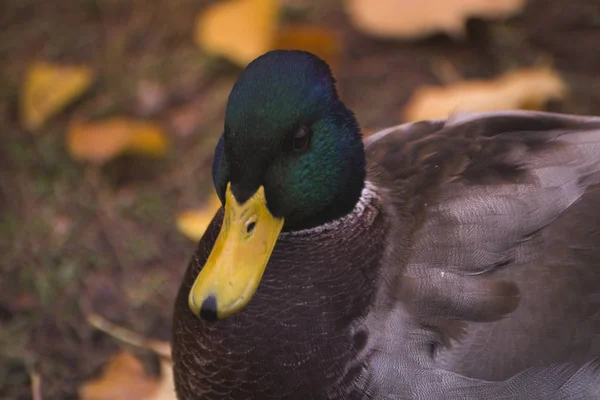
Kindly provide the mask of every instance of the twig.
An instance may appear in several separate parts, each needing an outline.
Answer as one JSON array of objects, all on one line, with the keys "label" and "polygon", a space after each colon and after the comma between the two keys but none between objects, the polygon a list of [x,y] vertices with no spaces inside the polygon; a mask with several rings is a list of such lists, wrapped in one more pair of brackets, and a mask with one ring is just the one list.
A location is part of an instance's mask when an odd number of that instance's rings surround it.
[{"label": "twig", "polygon": [[88,323],[97,329],[104,332],[118,340],[138,348],[147,349],[152,351],[164,359],[171,360],[171,351],[170,344],[167,342],[147,338],[137,333],[117,325],[107,320],[98,314],[94,313],[91,313],[86,316]]},{"label": "twig", "polygon": [[32,396],[32,400],[42,400],[41,383],[41,377],[39,373],[34,371],[30,371],[31,388]]}]

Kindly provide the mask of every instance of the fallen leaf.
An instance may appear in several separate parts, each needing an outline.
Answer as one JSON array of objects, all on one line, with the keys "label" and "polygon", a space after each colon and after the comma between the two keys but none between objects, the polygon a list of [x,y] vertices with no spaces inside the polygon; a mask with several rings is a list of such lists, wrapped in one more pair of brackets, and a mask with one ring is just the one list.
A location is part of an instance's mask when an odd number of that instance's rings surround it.
[{"label": "fallen leaf", "polygon": [[102,163],[124,152],[154,156],[163,156],[168,146],[168,139],[161,127],[155,123],[119,117],[93,122],[75,122],[70,126],[67,137],[67,147],[72,156],[76,159]]},{"label": "fallen leaf", "polygon": [[176,223],[179,231],[189,238],[195,241],[200,240],[205,231],[215,214],[221,206],[221,203],[217,195],[213,192],[203,207],[195,210],[189,210],[182,212],[177,216]]},{"label": "fallen leaf", "polygon": [[28,130],[35,130],[39,128],[52,116],[56,114],[71,102],[84,93],[92,84],[94,77],[93,71],[89,67],[79,66],[64,66],[43,62],[33,63],[26,75],[21,95],[20,108],[22,123]]},{"label": "fallen leaf", "polygon": [[126,153],[141,154],[159,157],[164,155],[168,144],[167,138],[163,130],[157,125],[153,123],[140,122],[132,123],[130,128],[132,132],[130,140],[125,150]]},{"label": "fallen leaf", "polygon": [[79,400],[110,400],[151,399],[151,397],[158,389],[160,384],[158,380],[147,373],[142,364],[136,357],[127,352],[120,352],[109,361],[102,374],[99,378],[84,383],[79,390]]},{"label": "fallen leaf", "polygon": [[[159,357],[160,365],[160,378],[155,378],[146,374],[140,361],[128,352],[121,352],[108,364],[101,378],[85,383],[79,391],[80,400],[118,400],[125,399],[148,400],[177,400],[173,376],[173,367],[170,343],[144,337],[137,333],[116,325],[97,314],[91,313],[87,317],[88,322],[96,328],[127,344],[151,351]],[[134,397],[127,397],[133,393]]]},{"label": "fallen leaf", "polygon": [[346,0],[346,10],[352,23],[359,29],[368,34],[379,37],[396,38],[415,38],[428,35],[435,32],[445,32],[456,37],[462,37],[465,32],[465,22],[469,17],[503,18],[513,15],[524,7],[526,0],[381,0]]},{"label": "fallen leaf", "polygon": [[332,31],[326,28],[314,26],[300,25],[293,25],[281,28],[277,31],[272,49],[288,49],[308,51],[325,60],[335,72],[337,68],[342,50],[341,42],[338,36]]},{"label": "fallen leaf", "polygon": [[251,61],[271,48],[276,30],[279,13],[279,0],[229,0],[215,3],[199,14],[196,24],[195,35],[195,42],[208,53],[225,57],[241,66],[245,66]]},{"label": "fallen leaf", "polygon": [[567,92],[567,87],[565,83],[557,73],[547,68],[533,68],[514,71],[501,76],[493,81],[475,80],[461,82],[443,87],[426,86],[417,89],[402,112],[404,121],[414,121],[448,117],[451,113],[459,111],[474,111],[478,112],[498,110],[521,109],[542,109],[549,100],[563,99]]}]

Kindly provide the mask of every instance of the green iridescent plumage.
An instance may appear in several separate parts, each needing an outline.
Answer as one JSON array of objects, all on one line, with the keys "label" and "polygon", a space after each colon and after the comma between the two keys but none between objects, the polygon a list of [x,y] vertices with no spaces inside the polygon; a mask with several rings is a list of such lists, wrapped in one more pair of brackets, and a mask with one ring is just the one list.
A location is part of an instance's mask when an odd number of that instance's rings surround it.
[{"label": "green iridescent plumage", "polygon": [[[223,198],[226,182],[230,182],[236,198],[243,203],[262,184],[268,197],[268,208],[275,216],[285,217],[285,230],[317,226],[349,212],[357,201],[362,189],[365,175],[364,152],[361,135],[354,116],[339,99],[329,67],[323,61],[308,53],[297,51],[274,51],[253,61],[238,79],[229,97],[225,120],[223,153],[213,172],[218,194]],[[311,135],[307,151],[295,152],[293,148],[294,135],[300,129],[306,129]]]}]

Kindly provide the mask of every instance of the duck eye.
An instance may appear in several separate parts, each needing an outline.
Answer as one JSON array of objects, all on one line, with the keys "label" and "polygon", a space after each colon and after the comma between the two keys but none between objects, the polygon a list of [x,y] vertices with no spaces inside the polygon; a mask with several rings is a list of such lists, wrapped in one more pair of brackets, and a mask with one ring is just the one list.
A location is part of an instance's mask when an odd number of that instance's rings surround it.
[{"label": "duck eye", "polygon": [[298,129],[294,134],[293,139],[293,151],[299,153],[306,151],[310,142],[311,134],[311,130],[308,128],[303,126]]}]

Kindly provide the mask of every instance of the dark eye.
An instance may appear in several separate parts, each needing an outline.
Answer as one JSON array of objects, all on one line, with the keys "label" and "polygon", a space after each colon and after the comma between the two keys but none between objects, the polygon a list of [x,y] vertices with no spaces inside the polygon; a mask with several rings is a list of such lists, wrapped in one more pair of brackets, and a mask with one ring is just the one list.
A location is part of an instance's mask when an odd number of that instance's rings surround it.
[{"label": "dark eye", "polygon": [[303,126],[298,129],[294,134],[293,139],[293,151],[297,153],[301,153],[305,151],[308,147],[311,137],[311,130],[308,128]]}]

